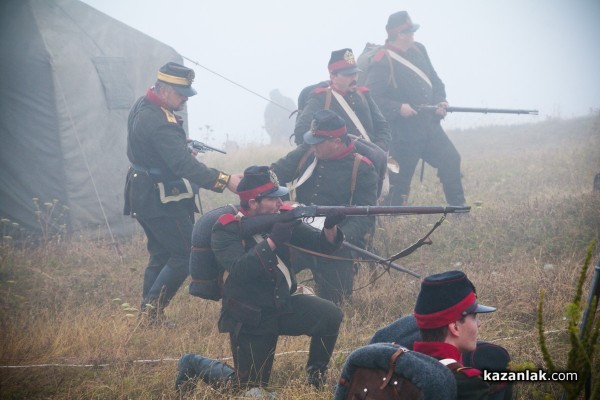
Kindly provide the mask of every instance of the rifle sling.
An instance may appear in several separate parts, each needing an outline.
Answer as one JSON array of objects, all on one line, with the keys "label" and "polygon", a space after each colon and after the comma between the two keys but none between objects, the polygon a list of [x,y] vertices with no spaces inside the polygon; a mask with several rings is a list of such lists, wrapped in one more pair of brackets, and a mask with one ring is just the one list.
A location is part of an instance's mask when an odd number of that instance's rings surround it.
[{"label": "rifle sling", "polygon": [[332,94],[340,105],[349,118],[355,126],[359,132],[361,137],[368,142],[372,142],[371,141],[363,125],[353,109],[350,106],[343,96],[330,87],[327,89],[328,95]]},{"label": "rifle sling", "polygon": [[[288,268],[277,254],[275,254],[277,259],[277,268],[281,271],[284,276],[289,289],[292,287],[291,276]],[[260,243],[265,240],[260,234],[255,234],[253,237],[256,242]]]},{"label": "rifle sling", "polygon": [[429,237],[443,222],[446,217],[445,213],[440,219],[440,220],[435,223],[433,227],[424,237],[420,239],[412,245],[401,251],[395,255],[390,257],[387,261],[392,262],[400,258],[406,257],[411,254],[419,248],[425,244],[430,245],[433,243]]},{"label": "rifle sling", "polygon": [[432,84],[430,80],[424,72],[412,63],[397,53],[393,51],[388,49],[387,52],[390,57],[391,58],[408,68],[412,71],[418,76],[426,83],[427,83],[429,87],[432,87]]}]

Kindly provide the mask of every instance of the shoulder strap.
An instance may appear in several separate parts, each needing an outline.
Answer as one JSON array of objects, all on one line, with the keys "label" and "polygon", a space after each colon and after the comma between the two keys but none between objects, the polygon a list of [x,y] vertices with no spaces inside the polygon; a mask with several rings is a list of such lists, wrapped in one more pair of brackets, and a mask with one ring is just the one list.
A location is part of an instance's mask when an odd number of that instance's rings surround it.
[{"label": "shoulder strap", "polygon": [[392,58],[411,70],[431,87],[433,86],[430,80],[424,72],[412,63],[397,53],[391,50],[387,50],[388,55]]},{"label": "shoulder strap", "polygon": [[383,381],[382,385],[380,387],[381,391],[382,390],[388,385],[391,380],[392,377],[395,372],[396,361],[400,356],[409,351],[409,350],[401,346],[400,345],[398,349],[390,358],[390,360],[388,373]]},{"label": "shoulder strap", "polygon": [[296,169],[296,174],[295,174],[298,178],[293,180],[288,186],[289,192],[289,196],[291,201],[295,201],[296,193],[295,194],[296,189],[306,181],[312,174],[316,165],[317,161],[316,156],[313,161],[307,168],[300,177],[300,172],[303,166],[312,153],[310,147],[302,156]]},{"label": "shoulder strap", "polygon": [[324,109],[329,110],[330,108],[331,103],[332,91],[331,87],[327,87],[326,90],[326,96]]},{"label": "shoulder strap", "polygon": [[[291,276],[288,268],[287,267],[276,253],[277,263],[277,268],[281,271],[284,276],[288,286],[289,290],[291,290],[292,284],[291,280]],[[255,234],[253,237],[256,242],[260,243],[265,240],[260,234]]]},{"label": "shoulder strap", "polygon": [[[354,111],[350,106],[344,97],[340,94],[334,91],[330,88],[328,93],[332,93],[335,98],[349,118],[355,126],[359,132],[362,138],[370,142],[370,138],[367,134],[366,130]],[[361,98],[364,100],[363,94],[360,94]]]}]

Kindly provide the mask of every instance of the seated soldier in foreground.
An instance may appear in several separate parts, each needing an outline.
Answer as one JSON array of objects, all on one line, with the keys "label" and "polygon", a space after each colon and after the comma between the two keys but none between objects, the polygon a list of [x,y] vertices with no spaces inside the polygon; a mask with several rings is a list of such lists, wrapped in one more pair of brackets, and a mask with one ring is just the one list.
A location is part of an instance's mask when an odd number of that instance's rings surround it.
[{"label": "seated soldier in foreground", "polygon": [[481,322],[476,314],[494,312],[496,308],[482,305],[478,303],[474,286],[464,273],[460,271],[450,271],[426,277],[421,284],[421,290],[418,296],[414,313],[423,340],[414,342],[413,346],[415,351],[432,356],[451,369],[456,379],[457,387],[457,399],[487,399],[491,388],[481,377],[481,371],[463,366],[461,352],[470,352],[476,350],[478,333]]},{"label": "seated soldier in foreground", "polygon": [[246,169],[237,190],[240,198],[240,215],[223,214],[212,229],[211,247],[217,260],[228,274],[223,289],[222,311],[218,325],[220,331],[229,333],[234,363],[234,369],[219,361],[192,354],[185,355],[180,359],[176,388],[181,391],[192,390],[196,380],[201,377],[206,383],[216,386],[227,384],[248,388],[264,387],[268,385],[279,335],[301,336],[306,335],[311,337],[307,366],[308,382],[318,388],[322,385],[337,338],[342,317],[342,311],[331,302],[312,295],[298,293],[294,270],[290,268],[290,255],[288,243],[322,253],[330,253],[339,248],[343,240],[343,235],[336,225],[346,217],[336,210],[326,216],[323,229],[317,231],[298,220],[274,223],[270,231],[255,235],[242,232],[240,220],[261,215],[279,213],[282,206],[281,196],[288,194],[288,189],[280,186],[268,167],[253,166]]},{"label": "seated soldier in foreground", "polygon": [[[429,354],[429,351],[422,351],[423,347],[428,347],[432,339],[432,331],[435,337],[435,330],[439,334],[437,338],[438,343],[442,336],[439,331],[446,330],[442,328],[428,329],[422,327],[432,325],[422,321],[428,318],[437,321],[434,325],[444,322],[444,318],[454,318],[456,311],[451,305],[460,309],[464,307],[463,301],[471,304],[475,291],[474,287],[465,274],[457,270],[424,278],[415,311],[414,315],[405,316],[380,329],[374,334],[369,343],[397,343],[409,349]],[[495,371],[507,370],[510,357],[507,350],[497,344],[476,340],[476,347],[472,349],[472,342],[469,342],[470,349],[459,348],[461,354],[457,360],[464,366]],[[489,393],[489,400],[507,400],[512,398],[512,385],[505,383],[498,383],[491,385]],[[458,297],[466,296],[462,302],[458,304]],[[438,314],[426,316],[436,309]],[[472,303],[469,308],[475,307],[476,303]],[[452,286],[454,278],[457,282]],[[476,311],[480,312],[492,312],[490,311]],[[461,310],[460,315],[464,314]]]}]

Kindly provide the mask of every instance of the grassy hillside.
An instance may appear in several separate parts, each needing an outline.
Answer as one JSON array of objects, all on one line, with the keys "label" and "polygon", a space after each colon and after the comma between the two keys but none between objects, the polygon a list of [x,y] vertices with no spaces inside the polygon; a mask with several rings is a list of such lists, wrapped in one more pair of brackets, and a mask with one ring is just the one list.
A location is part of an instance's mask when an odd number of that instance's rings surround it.
[{"label": "grassy hillside", "polygon": [[[533,124],[492,127],[449,132],[462,157],[465,192],[473,210],[469,215],[450,215],[432,236],[433,242],[398,263],[422,275],[453,269],[464,270],[475,284],[482,303],[498,306],[498,312],[483,316],[481,337],[505,346],[517,362],[529,361],[544,367],[535,330],[537,301],[542,287],[547,292],[544,309],[549,348],[562,366],[568,345],[564,317],[565,303],[569,301],[590,240],[600,241],[600,192],[592,192],[593,176],[600,171],[600,117],[596,115],[571,120],[549,120]],[[176,399],[173,389],[177,358],[190,351],[215,358],[230,358],[227,336],[216,332],[219,304],[189,296],[185,285],[167,310],[167,317],[178,325],[174,328],[145,328],[135,312],[126,311],[122,301],[139,308],[142,278],[147,257],[141,232],[115,249],[112,245],[84,235],[66,240],[53,240],[41,247],[16,246],[4,239],[0,247],[0,399]],[[361,266],[352,303],[344,307],[345,316],[328,382],[335,384],[347,353],[366,343],[375,330],[412,311],[420,282],[409,275],[393,271],[381,275],[381,267]],[[304,384],[308,339],[283,337],[280,341],[271,383],[283,399],[331,399],[331,391],[315,392]],[[438,216],[382,217],[373,245],[384,256],[391,255],[413,243],[437,221]],[[253,164],[268,164],[292,148],[247,148],[229,155],[206,154],[205,162],[232,172]],[[441,205],[443,196],[434,170],[426,166],[423,183],[414,178],[410,205]],[[560,398],[559,387],[549,384],[518,384],[517,398],[533,398],[536,391],[548,392],[552,398]],[[202,201],[205,211],[236,199],[232,195],[221,196],[207,192]],[[200,384],[192,399],[231,398]],[[588,273],[584,295],[586,300],[592,270]]]}]

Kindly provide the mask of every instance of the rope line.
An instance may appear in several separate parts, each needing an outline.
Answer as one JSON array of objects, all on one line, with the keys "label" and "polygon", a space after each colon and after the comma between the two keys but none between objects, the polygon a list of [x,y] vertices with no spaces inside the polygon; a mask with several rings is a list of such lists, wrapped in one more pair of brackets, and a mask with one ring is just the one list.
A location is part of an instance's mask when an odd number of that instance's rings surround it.
[{"label": "rope line", "polygon": [[207,67],[202,65],[198,62],[187,57],[182,55],[182,58],[211,73],[219,77],[244,90],[248,91],[248,92],[277,106],[290,113],[294,112],[296,110],[291,110],[284,106],[256,92],[242,85]]},{"label": "rope line", "polygon": [[[0,369],[38,368],[53,367],[64,367],[87,368],[105,368],[117,364],[115,363],[91,364],[69,364],[47,363],[45,364],[19,365],[0,365]],[[166,357],[167,358],[151,359],[142,359],[127,361],[127,363],[138,364],[146,364],[179,361],[180,358]],[[490,340],[488,341],[492,343],[500,341],[512,340],[534,335],[535,333]],[[296,354],[308,353],[308,350],[296,350],[277,353],[274,355],[277,357]],[[566,328],[561,330],[545,331],[545,334],[559,333],[568,331]],[[334,354],[349,354],[354,350],[340,350],[338,351],[334,351]],[[228,361],[232,360],[232,357],[226,357],[222,358],[215,358],[219,361]]]}]

